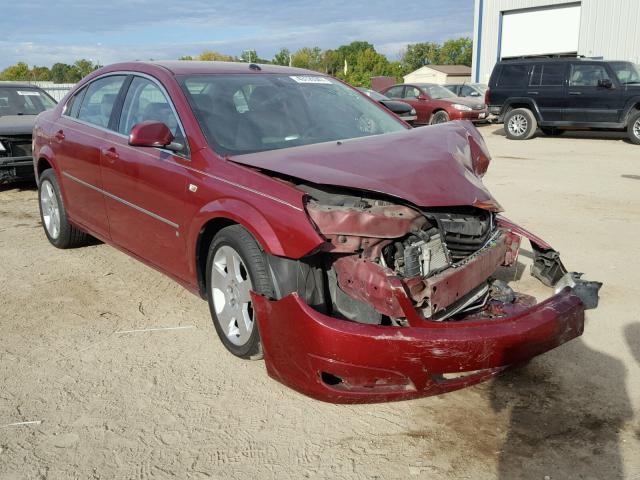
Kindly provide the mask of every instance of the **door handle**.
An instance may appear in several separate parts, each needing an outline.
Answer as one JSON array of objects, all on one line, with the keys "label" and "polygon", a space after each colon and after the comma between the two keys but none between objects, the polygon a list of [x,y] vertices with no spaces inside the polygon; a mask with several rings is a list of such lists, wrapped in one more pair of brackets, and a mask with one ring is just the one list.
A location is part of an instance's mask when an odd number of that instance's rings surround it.
[{"label": "door handle", "polygon": [[59,130],[54,135],[54,137],[58,142],[62,142],[65,138],[65,136],[63,130]]},{"label": "door handle", "polygon": [[119,155],[114,147],[111,147],[107,149],[102,149],[102,154],[113,163],[114,161],[119,159]]},{"label": "door handle", "polygon": [[582,93],[583,92],[577,91],[568,91],[569,95],[581,95]]},{"label": "door handle", "polygon": [[527,92],[527,94],[533,95],[537,95],[540,93],[537,91],[529,91],[531,92]]}]

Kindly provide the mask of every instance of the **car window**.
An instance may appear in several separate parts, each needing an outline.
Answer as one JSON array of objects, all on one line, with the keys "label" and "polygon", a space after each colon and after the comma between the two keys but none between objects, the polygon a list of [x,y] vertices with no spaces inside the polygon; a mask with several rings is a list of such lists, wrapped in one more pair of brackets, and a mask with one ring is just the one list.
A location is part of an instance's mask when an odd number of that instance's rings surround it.
[{"label": "car window", "polygon": [[385,95],[390,98],[401,98],[402,96],[402,91],[404,87],[402,86],[396,86],[391,88],[385,92]]},{"label": "car window", "polygon": [[74,94],[70,100],[67,103],[63,114],[72,117],[77,118],[78,114],[81,104],[83,96],[86,91],[86,88],[82,88],[81,90]]},{"label": "car window", "polygon": [[593,64],[571,64],[571,72],[569,80],[569,86],[584,86],[597,87],[600,80],[609,79],[609,75],[606,69],[603,65]]},{"label": "car window", "polygon": [[561,64],[538,64],[534,66],[531,72],[530,81],[529,85],[534,86],[561,86],[564,84],[565,74],[565,64],[559,63]]},{"label": "car window", "polygon": [[0,84],[0,116],[7,115],[36,115],[45,110],[55,107],[55,101],[42,91],[27,86],[23,87],[2,87]]},{"label": "car window", "polygon": [[404,98],[415,99],[422,94],[418,88],[411,86],[407,86],[404,93]]},{"label": "car window", "polygon": [[[220,154],[236,155],[388,133],[405,130],[404,126],[387,110],[366,98],[359,92],[330,77],[318,75],[242,74],[180,76],[179,80],[205,136],[214,150]],[[193,87],[192,83],[207,82],[205,87]]]},{"label": "car window", "polygon": [[184,136],[182,132],[177,118],[168,99],[158,85],[151,80],[141,77],[136,76],[132,81],[128,89],[123,106],[118,126],[118,131],[125,135],[129,135],[134,125],[144,121],[156,121],[164,123],[170,129],[177,141],[184,144]]},{"label": "car window", "polygon": [[79,109],[77,118],[92,124],[106,128],[108,127],[112,110],[121,87],[126,77],[124,76],[108,76],[97,80],[90,84]]},{"label": "car window", "polygon": [[471,87],[467,85],[465,85],[461,87],[460,92],[460,96],[465,97],[473,96],[477,97],[481,96],[479,95],[481,94]]},{"label": "car window", "polygon": [[635,65],[630,62],[611,62],[610,65],[613,69],[619,80],[621,84],[625,85],[630,84],[640,84],[640,67]]},{"label": "car window", "polygon": [[515,87],[522,86],[526,80],[528,69],[528,65],[519,64],[515,65],[504,64],[502,67],[500,76],[497,85],[505,87]]}]

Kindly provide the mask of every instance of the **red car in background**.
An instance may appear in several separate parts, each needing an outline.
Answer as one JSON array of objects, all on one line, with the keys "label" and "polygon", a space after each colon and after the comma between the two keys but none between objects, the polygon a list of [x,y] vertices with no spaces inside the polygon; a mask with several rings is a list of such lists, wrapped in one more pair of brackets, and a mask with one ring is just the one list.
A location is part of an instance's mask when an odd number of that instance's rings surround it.
[{"label": "red car in background", "polygon": [[[157,269],[208,301],[213,323],[222,343],[233,355],[250,360],[264,357],[268,373],[279,381],[317,399],[339,403],[372,402],[413,398],[451,391],[491,378],[507,367],[556,347],[582,334],[585,309],[597,306],[599,283],[582,281],[579,274],[567,272],[552,246],[497,214],[502,209],[481,181],[491,158],[480,133],[468,122],[452,122],[427,129],[413,129],[382,106],[334,78],[305,70],[256,64],[176,61],[123,63],[101,68],[80,81],[55,109],[39,114],[34,130],[34,165],[37,178],[41,219],[46,237],[57,249],[82,246],[90,234]],[[532,243],[534,276],[555,290],[539,304],[530,296],[517,293],[493,275],[503,266],[515,265],[522,236]]]},{"label": "red car in background", "polygon": [[426,83],[417,83],[413,84],[400,84],[389,87],[380,92],[390,98],[403,101],[410,104],[417,111],[417,119],[414,124],[435,124],[447,122],[451,120],[469,120],[473,122],[486,122],[488,117],[487,105],[482,102],[468,98],[458,97],[449,90],[441,85]]}]

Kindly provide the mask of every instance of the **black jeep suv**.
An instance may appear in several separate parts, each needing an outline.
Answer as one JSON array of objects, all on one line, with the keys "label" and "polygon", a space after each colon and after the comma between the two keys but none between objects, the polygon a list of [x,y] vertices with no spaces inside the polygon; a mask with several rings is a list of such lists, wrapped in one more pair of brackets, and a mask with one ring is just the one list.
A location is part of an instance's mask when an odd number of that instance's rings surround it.
[{"label": "black jeep suv", "polygon": [[493,70],[485,99],[491,113],[498,115],[498,120],[504,122],[505,133],[509,139],[529,139],[534,135],[538,126],[546,135],[561,135],[565,130],[578,129],[626,130],[632,143],[640,144],[640,67],[630,62],[620,61],[607,61],[579,58],[543,58],[520,60],[505,60],[498,63]]}]

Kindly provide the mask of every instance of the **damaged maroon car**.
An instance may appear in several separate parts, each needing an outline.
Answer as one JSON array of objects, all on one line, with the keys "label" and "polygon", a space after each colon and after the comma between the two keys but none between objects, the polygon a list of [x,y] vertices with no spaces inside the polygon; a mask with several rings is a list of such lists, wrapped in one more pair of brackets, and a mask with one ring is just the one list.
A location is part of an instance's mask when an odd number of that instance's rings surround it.
[{"label": "damaged maroon car", "polygon": [[[81,246],[91,234],[165,273],[209,301],[213,322],[224,346],[237,357],[264,358],[270,376],[316,399],[340,403],[373,402],[414,398],[450,391],[488,379],[506,368],[556,347],[582,334],[585,309],[597,307],[599,283],[581,280],[581,274],[567,271],[552,246],[500,215],[501,207],[481,182],[491,159],[481,136],[470,122],[455,122],[419,129],[409,127],[363,94],[330,77],[299,69],[249,64],[206,62],[119,63],[94,72],[77,85],[55,110],[41,114],[36,122],[34,155],[42,222],[49,241],[58,248]],[[516,264],[522,238],[530,241],[533,253],[532,274],[550,288],[550,297],[538,303],[527,292],[518,293],[496,277],[501,268]]]}]

